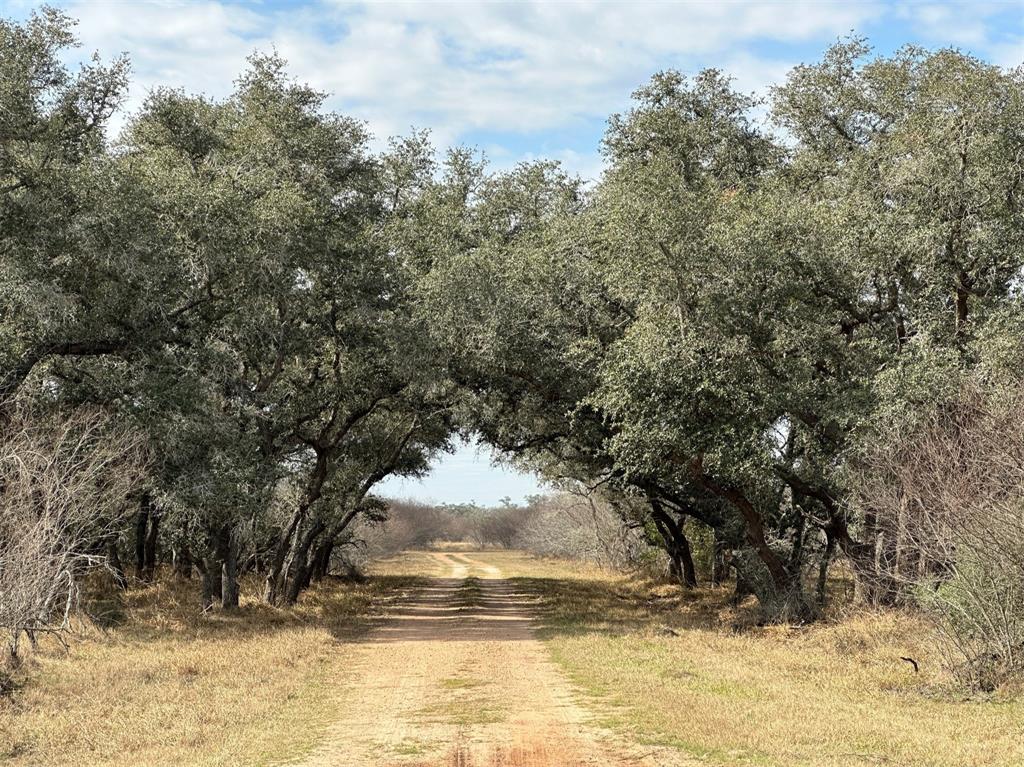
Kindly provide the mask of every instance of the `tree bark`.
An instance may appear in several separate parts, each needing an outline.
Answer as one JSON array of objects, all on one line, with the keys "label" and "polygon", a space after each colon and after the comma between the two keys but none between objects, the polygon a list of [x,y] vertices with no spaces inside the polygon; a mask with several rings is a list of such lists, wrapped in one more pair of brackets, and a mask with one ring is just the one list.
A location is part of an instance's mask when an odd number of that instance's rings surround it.
[{"label": "tree bark", "polygon": [[683,530],[681,522],[674,519],[661,505],[657,500],[651,499],[652,517],[664,542],[665,547],[672,563],[671,567],[673,574],[684,588],[694,588],[698,585],[692,555],[691,548]]},{"label": "tree bark", "polygon": [[222,609],[236,609],[239,605],[239,589],[237,579],[237,547],[231,526],[226,525],[219,531],[218,540],[218,556],[220,567],[221,591],[220,596]]},{"label": "tree bark", "polygon": [[113,575],[114,580],[118,588],[123,591],[128,589],[128,581],[119,554],[117,539],[112,537],[106,541],[106,553],[107,563]]},{"label": "tree bark", "polygon": [[182,543],[174,550],[174,571],[177,576],[186,580],[191,579],[193,566],[193,561],[189,547],[186,543]]},{"label": "tree bark", "polygon": [[826,538],[826,545],[821,558],[816,586],[816,597],[819,608],[824,607],[826,596],[828,570],[834,551],[836,543],[835,537],[826,530],[824,534]]},{"label": "tree bark", "polygon": [[139,508],[136,519],[135,532],[135,569],[137,578],[143,581],[146,568],[146,550],[147,532],[149,521],[149,503],[148,494],[143,494],[139,503]]},{"label": "tree bark", "polygon": [[200,571],[202,576],[202,604],[204,611],[212,607],[215,602],[221,600],[222,584],[220,569],[214,559],[201,558],[196,561],[197,567]]}]

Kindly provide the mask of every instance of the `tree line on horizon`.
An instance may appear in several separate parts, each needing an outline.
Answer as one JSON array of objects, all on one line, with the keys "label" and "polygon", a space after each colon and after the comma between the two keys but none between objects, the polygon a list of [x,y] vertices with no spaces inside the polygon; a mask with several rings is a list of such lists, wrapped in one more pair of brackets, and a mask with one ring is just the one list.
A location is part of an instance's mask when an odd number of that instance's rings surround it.
[{"label": "tree line on horizon", "polygon": [[131,553],[144,580],[161,560],[202,579],[203,606],[237,607],[239,574],[259,573],[267,603],[287,606],[328,569],[357,522],[386,520],[388,504],[372,492],[383,477],[421,475],[457,435],[478,435],[512,462],[593,495],[664,550],[682,586],[696,586],[691,538],[710,535],[717,569],[758,602],[766,621],[810,621],[821,613],[830,564],[843,557],[865,602],[880,606],[914,602],[935,615],[961,649],[966,670],[978,683],[1024,666],[1024,386],[1024,76],[954,50],[904,49],[877,57],[862,39],[840,40],[816,63],[798,66],[762,100],[736,91],[725,72],[660,72],[635,92],[630,110],[610,117],[602,146],[605,170],[592,185],[543,160],[495,172],[470,148],[437,153],[424,132],[392,140],[385,151],[372,152],[364,124],[325,109],[325,95],[292,79],[278,56],[254,55],[225,100],[157,87],[114,137],[107,128],[126,96],[129,62],[94,59],[74,72],[61,62],[75,43],[71,19],[46,9],[23,23],[0,21],[0,614],[16,656],[19,637],[58,627],[84,570],[102,563],[127,584],[122,560]]}]

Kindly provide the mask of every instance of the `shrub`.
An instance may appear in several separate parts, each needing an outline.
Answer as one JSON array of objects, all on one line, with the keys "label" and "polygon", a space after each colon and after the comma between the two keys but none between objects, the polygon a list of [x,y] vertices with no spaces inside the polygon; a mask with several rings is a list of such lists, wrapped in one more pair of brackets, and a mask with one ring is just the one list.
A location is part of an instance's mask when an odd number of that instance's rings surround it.
[{"label": "shrub", "polygon": [[977,689],[990,690],[1024,673],[1024,417],[1024,381],[1000,387],[968,386],[952,401],[937,407],[915,428],[872,452],[859,500],[876,515],[881,534],[875,554],[885,576],[926,610],[946,641],[954,673]]},{"label": "shrub", "polygon": [[116,529],[126,507],[126,499],[140,478],[143,454],[138,438],[98,411],[80,410],[67,414],[43,414],[17,409],[5,412],[0,434],[0,626],[7,633],[8,666],[18,664],[20,643],[24,636],[34,643],[39,633],[64,634],[77,597],[79,580],[85,568],[98,559],[93,554]]}]

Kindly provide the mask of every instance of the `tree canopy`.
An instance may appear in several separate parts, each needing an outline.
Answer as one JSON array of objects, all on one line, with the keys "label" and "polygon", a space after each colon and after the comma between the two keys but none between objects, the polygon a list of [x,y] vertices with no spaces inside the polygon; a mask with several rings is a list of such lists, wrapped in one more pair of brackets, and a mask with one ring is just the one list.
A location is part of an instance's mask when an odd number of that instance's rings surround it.
[{"label": "tree canopy", "polygon": [[145,439],[146,475],[131,493],[140,563],[151,563],[159,533],[175,562],[204,573],[206,603],[236,604],[238,570],[260,571],[271,603],[291,602],[325,570],[356,519],[387,515],[372,489],[388,474],[418,475],[460,435],[476,434],[521,466],[602,494],[629,522],[644,525],[685,585],[695,582],[687,528],[711,529],[720,566],[735,569],[739,589],[757,595],[768,618],[810,619],[821,602],[829,562],[838,550],[850,559],[865,599],[885,602],[897,596],[891,563],[902,556],[879,513],[854,492],[862,456],[954,398],[967,380],[999,386],[1020,376],[1024,263],[1024,77],[953,50],[906,49],[879,57],[859,38],[839,42],[816,64],[800,65],[764,99],[738,92],[725,72],[661,72],[635,92],[631,109],[610,118],[602,147],[606,170],[591,187],[546,160],[495,173],[474,151],[457,147],[439,159],[425,134],[414,134],[373,152],[365,125],[326,109],[324,94],[292,80],[278,56],[255,55],[225,100],[157,88],[116,137],[107,127],[127,87],[128,62],[94,60],[74,73],[60,62],[74,41],[70,19],[46,10],[23,24],[0,21],[0,388],[9,414],[21,400],[59,412],[97,407]]}]

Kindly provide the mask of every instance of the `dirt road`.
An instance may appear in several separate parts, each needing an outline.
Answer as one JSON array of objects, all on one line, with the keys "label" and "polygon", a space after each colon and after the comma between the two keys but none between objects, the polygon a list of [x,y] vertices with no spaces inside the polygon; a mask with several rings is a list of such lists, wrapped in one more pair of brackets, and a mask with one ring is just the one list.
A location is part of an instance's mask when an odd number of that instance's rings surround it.
[{"label": "dirt road", "polygon": [[322,745],[301,765],[305,767],[421,766],[486,767],[556,767],[644,765],[647,761],[624,755],[622,747],[591,722],[534,632],[535,605],[530,596],[519,592],[497,567],[459,552],[432,553],[431,569],[445,577],[433,577],[425,588],[403,596],[354,649],[354,668],[334,723]]}]

